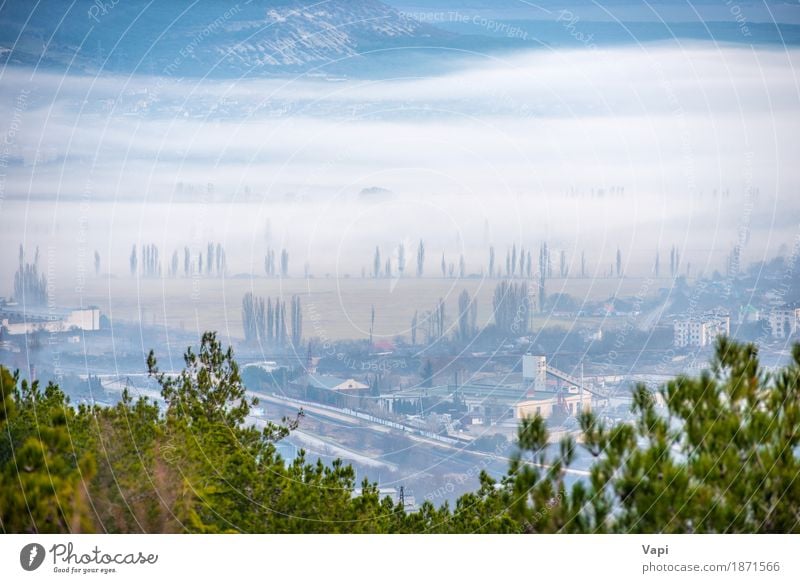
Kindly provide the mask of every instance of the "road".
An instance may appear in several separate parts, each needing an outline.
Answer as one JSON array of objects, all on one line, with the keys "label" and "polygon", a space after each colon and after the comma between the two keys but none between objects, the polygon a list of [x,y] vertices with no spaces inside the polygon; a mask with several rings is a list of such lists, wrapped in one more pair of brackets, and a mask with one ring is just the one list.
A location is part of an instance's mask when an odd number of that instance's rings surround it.
[{"label": "road", "polygon": [[[331,422],[357,428],[365,428],[385,434],[394,431],[413,441],[430,446],[446,454],[445,459],[454,459],[458,456],[468,456],[482,461],[479,463],[496,462],[511,462],[510,457],[498,454],[466,449],[466,442],[440,436],[431,437],[433,434],[405,425],[386,420],[381,420],[368,414],[271,394],[249,391],[262,401],[289,408],[302,409],[307,414]],[[570,475],[584,477],[589,476],[589,471],[581,469],[569,468],[564,471]],[[313,436],[333,448],[342,448],[344,447],[323,436]],[[348,450],[359,456],[375,457],[365,452],[359,452],[348,445]],[[547,469],[550,465],[532,464]]]}]

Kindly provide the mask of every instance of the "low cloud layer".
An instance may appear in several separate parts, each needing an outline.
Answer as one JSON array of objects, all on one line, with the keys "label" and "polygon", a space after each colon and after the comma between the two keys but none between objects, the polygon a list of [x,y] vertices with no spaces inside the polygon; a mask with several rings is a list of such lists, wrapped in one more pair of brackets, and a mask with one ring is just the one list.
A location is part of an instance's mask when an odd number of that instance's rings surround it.
[{"label": "low cloud layer", "polygon": [[[769,239],[768,233],[795,225],[798,214],[800,103],[796,51],[689,45],[682,47],[649,47],[529,53],[506,59],[471,55],[458,72],[439,77],[393,79],[367,82],[308,78],[203,82],[147,77],[115,78],[63,77],[20,69],[3,70],[0,112],[6,134],[2,186],[6,209],[15,200],[76,199],[164,203],[191,200],[212,185],[215,199],[259,203],[263,217],[293,216],[316,235],[357,214],[358,192],[375,185],[393,191],[395,211],[380,214],[355,230],[366,241],[373,231],[393,241],[426,227],[418,209],[433,204],[453,222],[453,230],[482,236],[486,221],[509,242],[545,232],[562,238],[577,251],[596,236],[630,228],[633,212],[638,233],[668,223],[670,229],[692,224],[691,236],[708,237],[726,250],[735,242],[750,192],[757,190],[759,203],[747,216],[747,224],[762,231],[770,246],[786,240],[786,232]],[[9,237],[22,239],[21,224]],[[575,242],[577,228],[588,241]],[[591,230],[598,215],[604,224]],[[429,225],[434,232],[442,216]],[[2,258],[8,268],[14,258]]]}]

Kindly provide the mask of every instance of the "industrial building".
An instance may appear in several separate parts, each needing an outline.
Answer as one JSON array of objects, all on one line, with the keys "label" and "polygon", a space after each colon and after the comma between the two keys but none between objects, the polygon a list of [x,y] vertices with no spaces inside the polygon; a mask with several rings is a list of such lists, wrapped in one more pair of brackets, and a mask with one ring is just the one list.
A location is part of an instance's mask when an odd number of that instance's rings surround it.
[{"label": "industrial building", "polygon": [[[449,402],[458,403],[463,412],[457,413],[457,419],[464,425],[487,425],[505,422],[536,414],[548,419],[562,404],[564,414],[569,416],[591,407],[593,396],[600,396],[593,386],[548,364],[545,355],[523,355],[522,360],[522,374],[513,372],[464,383],[437,386],[428,388],[416,387],[378,396],[383,410],[396,411],[400,402],[423,413],[438,403]],[[516,427],[516,421],[511,426]]]},{"label": "industrial building", "polygon": [[537,415],[546,419],[552,416],[558,407],[562,407],[565,415],[574,416],[591,407],[591,395],[586,392],[571,393],[563,392],[557,393],[539,391],[529,394],[525,400],[515,404],[515,418],[520,419]]},{"label": "industrial building", "polygon": [[100,330],[100,310],[96,308],[91,308],[68,310],[49,310],[33,311],[29,310],[21,311],[4,308],[0,315],[0,327],[9,335],[17,335],[32,334],[37,332],[56,333],[62,333],[74,331],[95,331]]}]

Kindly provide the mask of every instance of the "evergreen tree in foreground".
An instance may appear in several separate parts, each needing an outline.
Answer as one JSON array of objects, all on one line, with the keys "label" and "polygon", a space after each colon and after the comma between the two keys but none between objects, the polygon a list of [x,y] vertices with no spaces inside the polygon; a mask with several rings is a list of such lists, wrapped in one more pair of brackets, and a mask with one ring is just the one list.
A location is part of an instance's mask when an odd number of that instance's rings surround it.
[{"label": "evergreen tree in foreground", "polygon": [[[792,360],[785,368],[768,373],[759,366],[756,347],[720,339],[709,370],[697,377],[679,376],[660,389],[663,407],[643,385],[635,390],[632,408],[636,421],[608,426],[592,412],[581,413],[582,441],[568,437],[550,446],[545,421],[538,416],[521,421],[507,474],[498,482],[482,472],[478,489],[438,508],[428,500],[414,513],[379,495],[376,485],[364,480],[357,488],[353,468],[337,461],[329,465],[309,461],[303,452],[289,465],[276,453],[275,444],[299,425],[302,415],[258,428],[250,422],[251,407],[257,402],[244,386],[231,349],[224,349],[214,333],[205,333],[197,350],[188,348],[179,374],[162,374],[151,351],[147,368],[160,387],[165,406],[143,398],[134,401],[127,390],[115,407],[72,405],[56,385],[30,384],[0,368],[0,530],[11,533],[62,532],[212,532],[583,533],[687,533],[800,533],[800,346],[794,346]],[[568,485],[565,477],[580,447],[593,457],[588,477]],[[421,376],[432,376],[432,366],[426,366]]]}]

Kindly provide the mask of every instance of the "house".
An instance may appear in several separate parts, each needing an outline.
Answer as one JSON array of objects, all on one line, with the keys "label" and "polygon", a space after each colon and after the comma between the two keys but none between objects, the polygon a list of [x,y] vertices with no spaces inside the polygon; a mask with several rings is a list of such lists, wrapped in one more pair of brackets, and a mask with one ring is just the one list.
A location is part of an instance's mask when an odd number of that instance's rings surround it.
[{"label": "house", "polygon": [[294,394],[303,399],[332,405],[340,407],[357,407],[361,406],[362,397],[369,396],[370,386],[351,378],[343,378],[332,375],[314,373],[310,373],[300,377],[292,383]]},{"label": "house", "polygon": [[351,378],[345,379],[332,375],[316,374],[311,374],[305,375],[304,379],[308,386],[313,388],[334,391],[351,391],[355,392],[369,390],[369,385],[362,383]]}]

